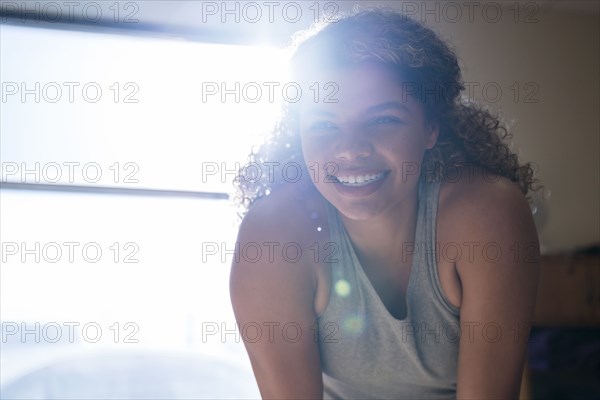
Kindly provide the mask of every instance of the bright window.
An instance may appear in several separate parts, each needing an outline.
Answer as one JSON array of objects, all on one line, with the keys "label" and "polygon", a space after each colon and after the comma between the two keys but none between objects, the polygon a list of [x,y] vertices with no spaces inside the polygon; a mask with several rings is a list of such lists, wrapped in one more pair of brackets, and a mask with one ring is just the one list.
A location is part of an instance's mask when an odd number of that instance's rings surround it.
[{"label": "bright window", "polygon": [[[1,135],[2,182],[0,215],[2,246],[0,321],[2,325],[0,379],[3,395],[56,397],[85,394],[94,399],[112,394],[142,398],[201,396],[234,398],[259,396],[229,302],[228,279],[238,220],[225,194],[231,193],[234,170],[243,165],[249,149],[269,130],[279,109],[280,83],[285,81],[284,54],[275,49],[197,43],[189,41],[2,25],[0,49],[2,90]],[[123,376],[119,369],[131,364],[138,376]],[[131,387],[111,386],[112,373]],[[136,391],[137,379],[142,380],[149,393]],[[97,192],[81,194],[80,187],[97,187]],[[38,190],[45,185],[60,185],[60,190]],[[181,196],[181,190],[198,196]],[[31,372],[33,381],[22,381]]]}]

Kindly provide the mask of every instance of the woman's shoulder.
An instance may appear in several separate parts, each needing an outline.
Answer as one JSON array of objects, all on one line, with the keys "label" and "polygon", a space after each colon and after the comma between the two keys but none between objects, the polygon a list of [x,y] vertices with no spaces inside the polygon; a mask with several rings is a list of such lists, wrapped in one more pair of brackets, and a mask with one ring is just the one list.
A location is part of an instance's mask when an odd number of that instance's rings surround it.
[{"label": "woman's shoulder", "polygon": [[324,219],[325,213],[325,206],[319,195],[312,190],[290,184],[279,189],[257,201],[250,209],[245,216],[240,227],[240,231],[244,231],[267,239],[287,240],[297,242],[304,242],[313,240],[314,232],[313,226],[317,223],[316,218]]},{"label": "woman's shoulder", "polygon": [[230,276],[230,289],[236,310],[253,318],[258,318],[255,314],[258,307],[250,307],[249,304],[259,304],[266,307],[279,309],[288,315],[305,315],[306,311],[303,307],[309,307],[311,311],[318,282],[318,276],[315,265],[309,262],[311,234],[308,229],[310,218],[310,199],[293,188],[282,188],[259,200],[253,205],[245,216],[240,227],[236,244],[236,250]]},{"label": "woman's shoulder", "polygon": [[[259,200],[253,205],[244,218],[239,230],[236,246],[238,250],[237,264],[248,266],[258,274],[265,274],[270,275],[270,280],[274,279],[274,272],[280,279],[305,281],[310,281],[312,288],[316,287],[318,274],[317,267],[310,256],[315,243],[326,234],[327,226],[327,221],[324,201],[315,192],[298,185],[288,185]],[[261,257],[257,259],[245,257],[245,248],[247,253],[261,252]],[[319,232],[318,226],[323,227]]]},{"label": "woman's shoulder", "polygon": [[490,228],[490,224],[504,224],[515,218],[531,217],[531,212],[527,200],[516,183],[505,177],[477,166],[464,166],[456,169],[452,176],[447,176],[442,179],[439,196],[438,229],[445,231],[451,231],[454,238],[458,233],[466,239],[470,236],[475,240],[479,232]]}]

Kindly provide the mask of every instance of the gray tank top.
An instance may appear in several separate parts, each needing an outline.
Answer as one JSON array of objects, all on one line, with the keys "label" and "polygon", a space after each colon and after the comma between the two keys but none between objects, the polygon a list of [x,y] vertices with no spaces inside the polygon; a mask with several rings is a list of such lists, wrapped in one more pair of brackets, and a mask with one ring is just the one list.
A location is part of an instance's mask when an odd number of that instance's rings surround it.
[{"label": "gray tank top", "polygon": [[456,375],[460,334],[459,310],[447,301],[442,292],[437,271],[437,256],[434,245],[437,207],[440,182],[426,183],[422,179],[419,184],[417,225],[411,271],[406,295],[407,312],[406,319],[398,320],[390,314],[366,275],[354,251],[349,237],[335,208],[327,202],[327,209],[331,240],[336,251],[330,260],[332,278],[329,302],[326,309],[318,317],[319,344],[323,374],[325,399],[453,399],[456,394]]}]

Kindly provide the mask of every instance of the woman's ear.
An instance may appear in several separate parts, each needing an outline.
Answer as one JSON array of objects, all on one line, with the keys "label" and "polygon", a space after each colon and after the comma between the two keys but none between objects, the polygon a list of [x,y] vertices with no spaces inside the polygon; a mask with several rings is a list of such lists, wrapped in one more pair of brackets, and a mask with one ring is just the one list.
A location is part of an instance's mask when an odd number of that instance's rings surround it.
[{"label": "woman's ear", "polygon": [[428,122],[426,125],[426,131],[428,135],[426,146],[427,149],[430,149],[434,147],[437,141],[439,134],[439,123],[437,122]]}]

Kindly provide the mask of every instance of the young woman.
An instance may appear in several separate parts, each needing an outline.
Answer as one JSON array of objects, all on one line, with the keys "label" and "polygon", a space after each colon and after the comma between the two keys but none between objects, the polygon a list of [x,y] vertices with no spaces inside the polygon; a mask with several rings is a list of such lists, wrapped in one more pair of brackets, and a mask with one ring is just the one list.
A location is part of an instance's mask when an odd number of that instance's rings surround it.
[{"label": "young woman", "polygon": [[530,164],[521,165],[505,143],[506,130],[492,114],[461,99],[461,75],[455,54],[430,29],[394,11],[362,11],[329,24],[302,39],[292,60],[294,77],[304,93],[300,101],[289,104],[271,139],[249,158],[254,166],[238,177],[241,200],[248,210],[240,228],[230,284],[233,307],[263,398],[513,399],[518,398],[530,321],[534,310],[539,270],[538,241],[526,194],[535,182]]}]

